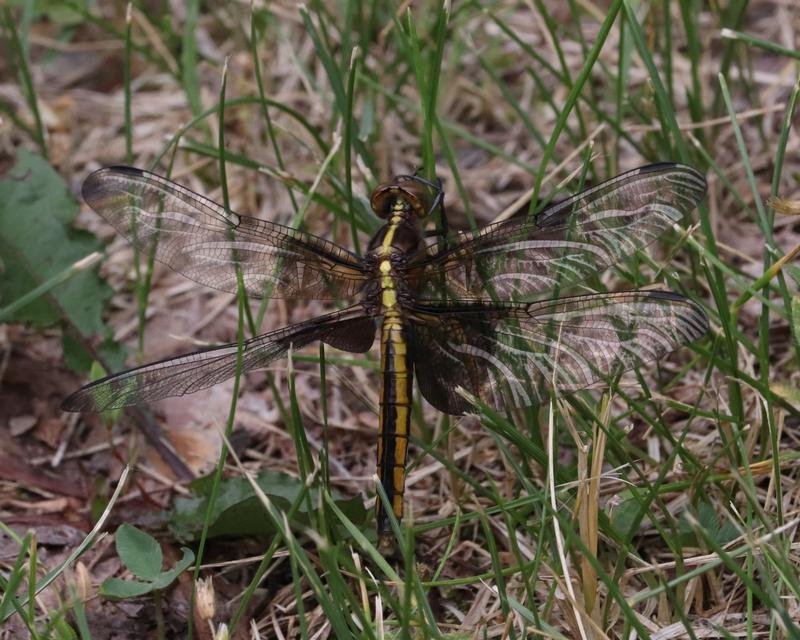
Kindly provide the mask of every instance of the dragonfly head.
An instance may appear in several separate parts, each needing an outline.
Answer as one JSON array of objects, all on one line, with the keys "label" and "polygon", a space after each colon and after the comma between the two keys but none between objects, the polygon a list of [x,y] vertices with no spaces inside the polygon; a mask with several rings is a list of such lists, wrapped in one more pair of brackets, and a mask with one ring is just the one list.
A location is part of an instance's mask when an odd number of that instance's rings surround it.
[{"label": "dragonfly head", "polygon": [[374,189],[371,196],[371,206],[376,215],[383,219],[387,219],[396,211],[400,212],[411,213],[419,219],[423,219],[430,215],[442,202],[443,194],[440,183],[436,184],[416,175],[402,175],[394,177],[392,181],[381,184]]}]

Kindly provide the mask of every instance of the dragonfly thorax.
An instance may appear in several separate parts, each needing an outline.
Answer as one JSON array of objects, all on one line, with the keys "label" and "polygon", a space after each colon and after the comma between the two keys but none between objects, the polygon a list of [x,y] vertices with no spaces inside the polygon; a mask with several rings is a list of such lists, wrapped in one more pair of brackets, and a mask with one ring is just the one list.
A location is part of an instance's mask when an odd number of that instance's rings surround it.
[{"label": "dragonfly thorax", "polygon": [[408,216],[400,215],[392,215],[386,224],[375,233],[368,246],[368,254],[384,257],[394,254],[408,256],[415,254],[422,246],[422,234],[418,226]]},{"label": "dragonfly thorax", "polygon": [[372,274],[372,285],[364,291],[364,303],[378,315],[385,315],[397,312],[415,297],[406,277],[409,260],[422,249],[424,240],[418,221],[411,217],[408,202],[398,196],[390,208],[392,213],[387,222],[371,239],[365,260]]}]

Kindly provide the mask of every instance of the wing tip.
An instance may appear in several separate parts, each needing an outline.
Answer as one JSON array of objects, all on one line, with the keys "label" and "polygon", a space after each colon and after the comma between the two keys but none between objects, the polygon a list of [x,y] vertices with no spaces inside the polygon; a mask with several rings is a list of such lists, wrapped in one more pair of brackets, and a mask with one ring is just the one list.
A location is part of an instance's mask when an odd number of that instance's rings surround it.
[{"label": "wing tip", "polygon": [[643,291],[648,297],[679,302],[692,302],[685,296],[670,290],[654,289]]},{"label": "wing tip", "polygon": [[91,383],[74,392],[62,401],[59,407],[61,411],[73,413],[101,413],[107,411],[121,409],[139,404],[135,398],[132,399],[126,396],[117,396],[113,394],[97,393],[92,392],[97,385],[95,383]]},{"label": "wing tip", "polygon": [[663,161],[645,165],[633,171],[640,175],[651,173],[656,173],[666,171],[679,171],[688,175],[698,183],[699,189],[704,195],[707,188],[707,182],[703,174],[692,166],[677,162],[669,161]]},{"label": "wing tip", "polygon": [[688,172],[702,178],[702,174],[692,166],[678,162],[670,161],[661,161],[658,162],[647,164],[634,169],[633,171],[642,174],[652,173],[673,170],[679,170]]},{"label": "wing tip", "polygon": [[95,203],[98,203],[99,199],[109,195],[109,193],[114,191],[110,184],[104,180],[108,175],[122,175],[132,177],[142,177],[147,174],[144,170],[129,166],[121,165],[110,165],[112,166],[103,167],[92,172],[84,180],[81,189],[81,194],[85,202],[95,209]]},{"label": "wing tip", "polygon": [[122,408],[136,403],[134,402],[125,402],[124,396],[120,397],[109,385],[114,379],[128,372],[117,374],[108,375],[88,383],[65,398],[60,404],[60,409],[65,412],[82,413],[99,413],[106,410]]},{"label": "wing tip", "polygon": [[708,316],[703,308],[694,301],[687,299],[686,301],[692,308],[695,313],[697,321],[697,331],[694,340],[699,339],[708,333],[710,329],[710,322]]},{"label": "wing tip", "polygon": [[75,413],[87,413],[98,412],[94,401],[92,398],[87,398],[83,388],[70,395],[61,402],[59,407],[61,411]]},{"label": "wing tip", "polygon": [[706,313],[700,304],[681,294],[672,291],[662,290],[647,291],[648,297],[653,298],[680,303],[691,309],[694,322],[689,323],[693,335],[692,340],[696,340],[707,334],[710,328],[710,322]]},{"label": "wing tip", "polygon": [[106,171],[125,174],[127,175],[144,176],[146,172],[142,169],[126,165],[112,165],[103,169]]},{"label": "wing tip", "polygon": [[84,184],[90,181],[96,180],[100,176],[111,173],[121,174],[140,177],[146,175],[146,171],[138,168],[126,165],[110,165],[108,166],[102,167],[90,173],[84,181]]},{"label": "wing tip", "polygon": [[661,161],[641,166],[636,169],[637,172],[643,174],[654,172],[657,172],[674,168],[677,166],[681,166],[677,163],[672,161]]}]

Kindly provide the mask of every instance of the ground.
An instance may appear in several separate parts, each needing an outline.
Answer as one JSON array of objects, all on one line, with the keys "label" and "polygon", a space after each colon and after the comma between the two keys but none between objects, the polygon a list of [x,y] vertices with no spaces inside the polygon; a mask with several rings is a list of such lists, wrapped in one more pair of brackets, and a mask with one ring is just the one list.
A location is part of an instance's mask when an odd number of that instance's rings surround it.
[{"label": "ground", "polygon": [[[3,8],[0,94],[0,274],[27,273],[29,284],[0,292],[0,510],[3,575],[17,575],[28,561],[41,582],[52,569],[59,575],[30,609],[0,597],[4,637],[62,637],[64,623],[92,638],[178,637],[192,620],[198,638],[224,623],[261,637],[370,637],[410,630],[420,637],[552,636],[573,638],[800,637],[797,560],[798,391],[797,280],[792,258],[800,242],[800,141],[796,131],[800,14],[792,0],[761,0],[720,8],[693,3],[617,2],[453,3],[404,3],[395,5],[256,3],[138,3],[121,3],[21,3]],[[323,380],[316,344],[243,379],[232,414],[233,381],[109,418],[60,412],[59,402],[86,381],[92,358],[116,370],[238,339],[237,296],[208,289],[155,262],[149,279],[147,261],[81,200],[81,183],[92,170],[116,163],[151,169],[241,213],[307,230],[352,249],[362,249],[378,222],[368,210],[369,192],[379,181],[432,164],[443,181],[450,225],[465,230],[558,192],[560,196],[651,161],[680,161],[699,168],[709,183],[702,207],[645,252],[583,283],[592,291],[658,287],[676,290],[702,305],[711,322],[707,337],[621,379],[609,394],[601,385],[532,411],[446,418],[422,401],[415,409],[405,524],[415,532],[402,560],[382,558],[360,534],[371,537],[378,393],[377,348],[364,357],[327,349]],[[222,485],[229,506],[203,549],[200,575],[212,579],[217,604],[206,620],[192,602],[192,569],[155,595],[113,600],[97,592],[107,577],[130,578],[113,535],[126,522],[156,537],[168,569],[180,560],[185,545],[198,555],[204,508],[186,501],[190,531],[176,529],[175,500],[188,495],[187,478],[214,472],[228,421],[243,468],[263,476],[269,503],[282,514],[296,505],[288,532],[271,520],[261,502]],[[335,305],[318,301],[252,300],[252,312],[263,332],[330,311]],[[57,280],[63,269],[95,250],[102,251],[70,301],[59,296],[77,275]],[[3,317],[8,304],[45,284],[30,306]],[[129,462],[136,467],[118,498],[112,493]],[[334,499],[322,501],[318,478],[328,475]],[[227,103],[222,124],[218,107],[224,67]],[[35,531],[36,554],[21,546],[27,531]],[[110,500],[101,536],[89,535]],[[224,477],[243,475],[228,457]],[[59,564],[91,540],[65,570]],[[227,154],[224,177],[218,152],[221,142]],[[303,479],[315,487],[305,500]]]}]

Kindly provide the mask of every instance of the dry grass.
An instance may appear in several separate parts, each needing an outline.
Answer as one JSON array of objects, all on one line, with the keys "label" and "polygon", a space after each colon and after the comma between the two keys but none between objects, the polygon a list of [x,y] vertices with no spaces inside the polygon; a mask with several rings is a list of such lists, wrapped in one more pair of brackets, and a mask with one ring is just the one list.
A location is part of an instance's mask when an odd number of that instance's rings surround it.
[{"label": "dry grass", "polygon": [[[798,637],[797,548],[798,357],[777,274],[766,294],[778,309],[765,317],[760,297],[744,298],[736,316],[723,314],[780,256],[800,244],[797,216],[777,216],[771,226],[776,250],[769,254],[757,213],[771,186],[789,96],[798,78],[797,61],[746,43],[730,49],[719,31],[731,18],[705,8],[696,15],[699,40],[688,42],[678,3],[670,3],[671,59],[661,54],[668,31],[660,3],[643,3],[636,13],[662,79],[672,70],[671,107],[694,164],[708,172],[707,227],[695,224],[649,253],[653,257],[604,274],[593,285],[624,289],[658,279],[703,301],[712,320],[711,336],[693,350],[683,349],[649,370],[627,375],[611,398],[592,391],[555,407],[515,417],[516,428],[544,451],[554,429],[555,465],[542,466],[499,436],[504,425],[472,416],[446,421],[426,404],[417,416],[418,444],[433,443],[429,456],[414,448],[407,497],[418,564],[404,566],[405,588],[378,589],[371,581],[390,577],[366,556],[355,562],[344,544],[337,560],[354,601],[346,603],[330,583],[331,561],[300,526],[294,530],[332,600],[351,616],[363,599],[363,617],[376,625],[364,637],[415,627],[420,637],[461,632],[467,637],[552,636],[574,638],[649,638]],[[451,225],[486,224],[530,190],[571,86],[533,60],[520,41],[574,82],[606,16],[606,3],[529,3],[496,2],[485,14],[477,5],[455,3],[445,50],[437,111],[447,140],[434,133],[438,173],[444,182]],[[99,417],[69,417],[57,411],[58,400],[81,381],[60,362],[59,333],[0,324],[0,440],[3,459],[21,462],[2,473],[0,519],[20,532],[30,525],[39,531],[40,563],[53,568],[89,527],[89,508],[133,451],[140,469],[113,518],[159,532],[156,517],[182,489],[163,460],[124,422],[115,429],[112,450]],[[86,21],[68,27],[37,15],[28,34],[32,75],[52,163],[76,193],[90,170],[125,161],[124,4],[103,2],[90,10],[120,31],[116,35]],[[622,85],[617,85],[620,51],[631,48],[630,32],[616,22],[546,167],[545,194],[593,160],[586,180],[595,181],[649,161],[670,159],[650,73],[634,50]],[[110,243],[102,272],[116,293],[106,315],[116,339],[129,346],[131,365],[237,339],[237,307],[230,297],[157,266],[142,327],[134,294],[133,249],[85,207],[77,223]],[[422,164],[422,99],[388,13],[382,19],[361,52],[354,125],[364,147],[354,146],[352,188],[364,200],[375,182]],[[279,160],[260,106],[250,103],[225,110],[227,181],[232,209],[288,225],[306,196],[287,187],[313,184],[327,154],[289,112],[270,108]],[[132,12],[133,41],[145,51],[132,56],[133,165],[148,168],[192,116],[179,54],[185,15],[139,4]],[[257,45],[266,96],[299,113],[328,147],[342,131],[342,117],[325,67],[295,4],[283,1],[258,10],[267,25]],[[378,384],[373,366],[327,365],[328,456],[333,487],[349,496],[372,491]],[[199,100],[204,109],[216,106],[223,63],[228,58],[228,99],[257,96],[247,2],[217,4],[200,14],[197,26]],[[281,546],[240,627],[251,617],[261,637],[328,637],[337,633],[291,549]],[[266,467],[297,476],[296,441],[263,374],[246,376],[235,417],[237,450],[250,470]],[[214,469],[233,383],[157,405],[158,422],[183,460],[198,474]],[[228,622],[264,548],[263,539],[212,540],[203,559],[217,591],[215,622]],[[217,144],[217,121],[214,115],[185,133],[174,156],[172,179],[222,202],[218,159],[201,148]],[[800,14],[792,0],[751,1],[736,29],[789,48],[800,48]],[[86,604],[92,637],[143,637],[154,616],[152,599],[116,605],[91,597]],[[315,458],[325,449],[319,365],[297,361],[296,398]],[[346,31],[338,3],[311,13],[343,68],[366,29]],[[351,247],[350,220],[312,201],[304,216],[306,229]],[[800,138],[791,130],[775,194],[791,202],[800,200]],[[35,127],[18,75],[8,59],[0,64],[0,99],[24,124]],[[275,300],[265,309],[262,331],[328,311],[322,303]],[[121,568],[106,540],[84,556],[89,593]],[[164,596],[169,638],[184,630],[192,585],[187,577]],[[7,116],[0,125],[0,167],[10,167],[16,148],[36,143]],[[345,160],[338,154],[319,183],[319,192],[344,209]],[[426,56],[435,47],[433,6],[412,6]],[[40,614],[62,609],[63,582],[39,596]],[[717,77],[723,71],[747,153],[744,157]],[[274,366],[274,386],[288,402],[286,364]],[[170,565],[179,554],[177,542],[160,535]],[[0,637],[23,637],[19,616]],[[55,478],[80,490],[66,492],[40,478]],[[6,537],[3,564],[19,551]],[[198,621],[197,636],[208,637],[207,623]],[[452,520],[468,514],[452,538]],[[137,353],[138,330],[144,330],[144,349]],[[61,446],[58,468],[46,468]],[[165,174],[171,151],[155,169]],[[448,147],[459,173],[448,166]],[[787,276],[791,298],[798,285]]]}]

